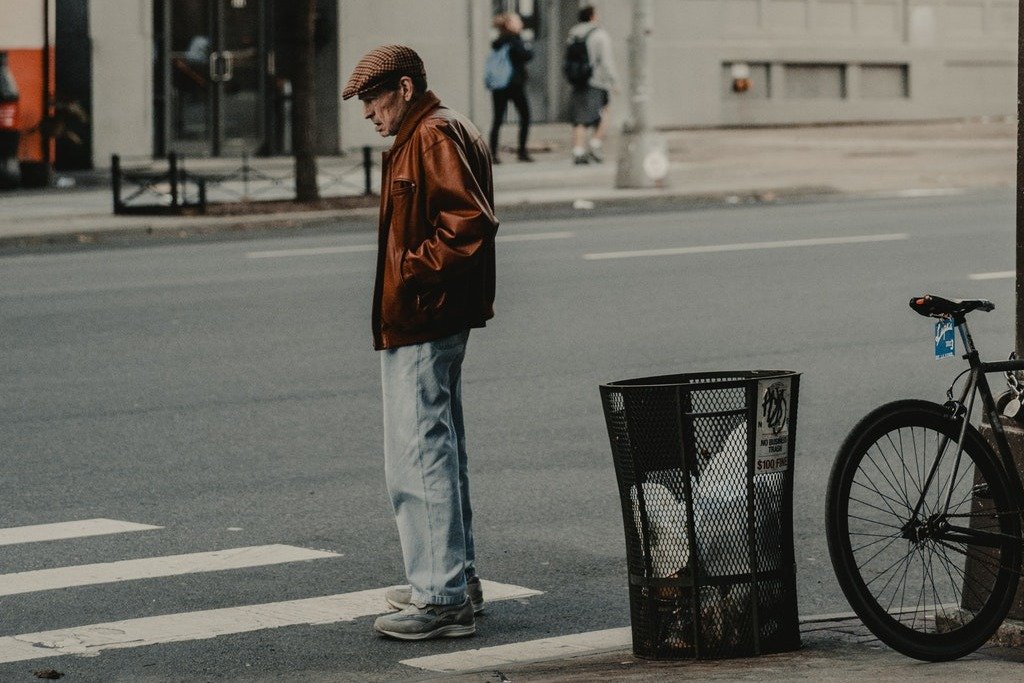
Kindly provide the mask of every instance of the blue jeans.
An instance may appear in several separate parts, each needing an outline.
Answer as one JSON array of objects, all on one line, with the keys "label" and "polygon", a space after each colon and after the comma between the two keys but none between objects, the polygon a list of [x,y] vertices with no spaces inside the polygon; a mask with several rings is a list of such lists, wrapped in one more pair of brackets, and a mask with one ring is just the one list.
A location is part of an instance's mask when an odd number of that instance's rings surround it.
[{"label": "blue jeans", "polygon": [[466,579],[475,574],[473,536],[461,391],[461,370],[469,334],[469,330],[438,340],[381,351],[384,429],[385,475],[396,518],[407,578],[412,588],[413,602],[446,605],[461,604],[466,598]]}]

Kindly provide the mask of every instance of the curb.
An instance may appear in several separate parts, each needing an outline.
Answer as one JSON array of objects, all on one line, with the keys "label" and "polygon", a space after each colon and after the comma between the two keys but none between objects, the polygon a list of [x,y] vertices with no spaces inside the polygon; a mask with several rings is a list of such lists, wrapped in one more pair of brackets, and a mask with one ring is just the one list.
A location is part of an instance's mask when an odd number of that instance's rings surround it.
[{"label": "curb", "polygon": [[[123,245],[143,241],[170,242],[234,239],[251,239],[272,234],[283,236],[296,234],[374,232],[378,210],[373,207],[280,213],[224,216],[143,217],[139,223],[119,228],[56,230],[0,236],[0,251],[34,250],[43,251],[49,248],[86,248],[104,245]],[[601,189],[582,188],[577,199],[499,202],[497,208],[501,220],[531,219],[541,215],[547,219],[561,219],[596,214],[622,214],[641,209],[646,212],[789,203],[851,196],[829,186],[795,187],[685,194],[659,194],[655,191],[639,195],[600,197]]]}]

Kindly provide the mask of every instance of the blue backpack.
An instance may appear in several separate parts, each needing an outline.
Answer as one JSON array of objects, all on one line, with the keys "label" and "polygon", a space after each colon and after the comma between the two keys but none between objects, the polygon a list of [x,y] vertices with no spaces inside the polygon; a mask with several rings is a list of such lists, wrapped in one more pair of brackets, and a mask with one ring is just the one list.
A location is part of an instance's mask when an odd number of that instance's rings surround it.
[{"label": "blue backpack", "polygon": [[486,60],[484,72],[484,82],[487,89],[492,90],[500,90],[508,87],[512,79],[513,73],[513,66],[510,54],[510,43],[505,43],[497,49],[493,49]]}]

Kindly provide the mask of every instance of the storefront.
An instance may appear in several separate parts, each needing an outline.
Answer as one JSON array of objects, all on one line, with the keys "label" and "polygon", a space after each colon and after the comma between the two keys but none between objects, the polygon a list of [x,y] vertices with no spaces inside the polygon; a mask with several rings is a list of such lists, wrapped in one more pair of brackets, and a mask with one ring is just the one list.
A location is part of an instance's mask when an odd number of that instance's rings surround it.
[{"label": "storefront", "polygon": [[[53,157],[53,146],[41,134],[46,124],[47,104],[51,102],[54,91],[53,68],[53,0],[0,0],[0,51],[3,55],[5,101],[0,126],[4,131],[4,173],[14,172],[34,185],[46,183],[48,170]],[[20,170],[14,171],[14,166],[20,166]]]},{"label": "storefront", "polygon": [[[820,123],[1014,115],[1015,109],[1017,0],[654,0],[655,28],[650,40],[651,124],[662,127]],[[77,102],[87,110],[90,122],[81,131],[82,145],[57,142],[57,162],[77,154],[80,162],[104,168],[113,153],[144,158],[178,151],[191,157],[290,153],[290,81],[294,66],[295,2],[276,0],[48,0],[56,18],[55,101]],[[318,0],[315,43],[317,145],[321,154],[345,152],[361,146],[385,144],[362,119],[358,103],[340,101],[339,87],[366,50],[385,43],[405,43],[418,50],[427,65],[430,86],[452,107],[467,114],[484,131],[491,125],[491,96],[483,85],[483,66],[495,33],[490,25],[496,12],[520,12],[536,53],[529,67],[528,93],[534,122],[564,121],[568,91],[560,70],[567,32],[575,22],[581,0]],[[43,0],[0,0],[0,50],[9,51],[24,95],[20,113],[25,160],[41,157],[46,148],[30,139],[43,111],[44,53]],[[592,0],[611,38],[621,85],[610,109],[614,128],[627,116],[628,44],[633,4],[624,0]],[[734,87],[735,73],[747,73],[743,89]]]},{"label": "storefront", "polygon": [[[154,8],[154,112],[155,146],[158,154],[172,151],[194,156],[236,156],[242,154],[281,154],[290,152],[290,74],[294,62],[292,40],[296,27],[297,3],[277,0],[156,0]],[[315,38],[318,89],[326,95],[336,88],[337,74],[336,0],[320,0]],[[317,104],[318,119],[326,123],[317,133],[322,153],[337,152],[337,98],[321,96]]]}]

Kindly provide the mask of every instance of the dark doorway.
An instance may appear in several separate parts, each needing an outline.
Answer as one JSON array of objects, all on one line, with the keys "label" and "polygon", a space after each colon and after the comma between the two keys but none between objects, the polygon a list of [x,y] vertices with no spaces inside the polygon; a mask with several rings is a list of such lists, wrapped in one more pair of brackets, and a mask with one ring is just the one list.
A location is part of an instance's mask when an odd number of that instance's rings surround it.
[{"label": "dark doorway", "polygon": [[[287,0],[156,0],[154,17],[155,53],[155,118],[157,154],[172,152],[202,156],[231,156],[247,153],[271,155],[290,153],[292,43],[295,29],[295,4]],[[316,30],[316,82],[318,151],[324,154],[338,152],[338,45],[337,0],[318,0]]]},{"label": "dark doorway", "polygon": [[91,49],[89,35],[89,0],[56,0],[55,29],[56,34],[55,57],[55,94],[58,112],[78,107],[85,114],[84,118],[74,115],[64,117],[68,131],[55,139],[56,152],[54,165],[57,170],[73,170],[88,169],[92,167],[92,134],[91,130],[92,90]]},{"label": "dark doorway", "polygon": [[266,0],[165,0],[156,6],[158,34],[157,92],[162,111],[157,120],[162,129],[162,148],[167,152],[213,156],[262,152],[266,143],[265,120],[267,48],[264,29],[266,22]]}]

